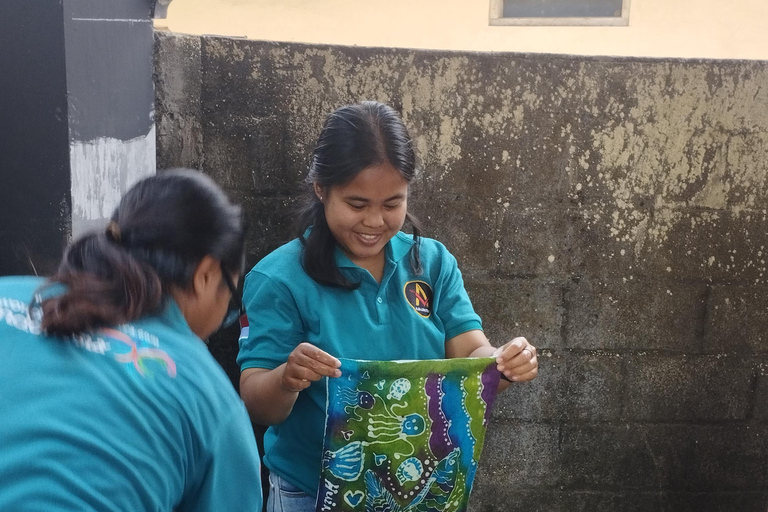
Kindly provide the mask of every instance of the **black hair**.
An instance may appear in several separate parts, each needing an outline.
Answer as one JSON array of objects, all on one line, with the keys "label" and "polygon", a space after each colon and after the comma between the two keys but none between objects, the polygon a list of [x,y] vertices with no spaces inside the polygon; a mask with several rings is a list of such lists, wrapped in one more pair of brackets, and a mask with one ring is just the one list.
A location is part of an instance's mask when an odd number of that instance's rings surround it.
[{"label": "black hair", "polygon": [[211,178],[198,171],[186,169],[175,169],[161,172],[137,183],[123,196],[105,231],[87,234],[69,245],[57,270],[44,287],[59,283],[64,285],[64,293],[42,300],[42,329],[49,334],[68,335],[77,334],[94,328],[125,323],[159,311],[172,288],[184,289],[190,286],[197,265],[207,254],[219,260],[224,271],[241,274],[244,264],[244,243],[245,229],[240,207],[231,203],[225,194]]},{"label": "black hair", "polygon": [[[384,104],[371,101],[366,101],[358,104],[344,106],[334,111],[327,117],[312,155],[306,183],[308,190],[307,200],[297,219],[296,226],[298,235],[303,245],[302,264],[307,274],[319,283],[349,289],[356,289],[360,284],[352,282],[342,274],[336,263],[334,255],[336,242],[325,218],[324,207],[314,192],[314,184],[327,188],[347,183],[363,170],[373,165],[390,163],[409,184],[414,176],[416,168],[415,157],[411,138],[403,122],[395,110]],[[420,227],[418,221],[407,211],[406,218],[411,224],[415,243],[411,250],[411,268],[417,275],[422,272],[419,251]],[[305,237],[304,232],[312,225],[311,233]]]}]

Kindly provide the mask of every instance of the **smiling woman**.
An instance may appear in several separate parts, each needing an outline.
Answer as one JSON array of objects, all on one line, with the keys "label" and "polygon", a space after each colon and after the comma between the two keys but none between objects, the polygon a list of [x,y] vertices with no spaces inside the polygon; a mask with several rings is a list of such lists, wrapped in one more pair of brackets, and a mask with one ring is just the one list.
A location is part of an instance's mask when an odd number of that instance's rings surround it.
[{"label": "smiling woman", "polygon": [[392,164],[385,162],[367,167],[347,183],[333,187],[324,187],[315,183],[314,189],[320,201],[324,206],[325,216],[330,230],[339,246],[353,263],[369,271],[379,283],[382,279],[384,267],[384,247],[393,236],[403,227],[407,213],[407,204],[408,182]]},{"label": "smiling woman", "polygon": [[[307,182],[311,187],[307,205],[298,220],[298,228],[305,247],[303,265],[310,277],[319,282],[351,289],[357,288],[359,283],[351,282],[339,271],[333,255],[336,243],[352,261],[366,269],[380,282],[384,264],[384,247],[408,220],[413,228],[414,241],[419,242],[420,227],[407,210],[408,186],[415,173],[415,156],[407,130],[394,110],[380,103],[365,102],[360,104],[340,108],[328,117],[313,154]],[[413,270],[418,272],[420,264],[418,243],[414,245],[412,257]],[[310,227],[314,228],[304,237],[304,231]]]},{"label": "smiling woman", "polygon": [[[497,387],[504,390],[511,381],[528,381],[537,375],[536,349],[521,336],[495,349],[486,338],[470,302],[455,258],[438,241],[421,237],[419,226],[408,212],[408,186],[415,173],[415,156],[409,133],[395,110],[381,103],[365,102],[341,107],[328,116],[313,152],[307,180],[307,203],[297,222],[297,238],[266,256],[246,275],[244,297],[249,326],[240,337],[241,394],[254,421],[270,426],[265,435],[265,463],[270,471],[270,494],[267,507],[269,512],[308,512],[314,510],[320,475],[326,396],[323,377],[339,378],[340,358],[376,360],[410,359],[414,360],[496,356],[493,372],[501,372],[506,380]],[[402,425],[418,430],[419,424],[408,420]],[[413,234],[400,231],[408,223]]]}]

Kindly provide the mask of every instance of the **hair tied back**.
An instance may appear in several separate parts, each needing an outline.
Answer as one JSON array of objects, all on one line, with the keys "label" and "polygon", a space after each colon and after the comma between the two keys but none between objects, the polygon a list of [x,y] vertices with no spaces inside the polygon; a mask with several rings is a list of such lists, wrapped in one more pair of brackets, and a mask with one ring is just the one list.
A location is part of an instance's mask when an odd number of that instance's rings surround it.
[{"label": "hair tied back", "polygon": [[121,233],[119,225],[114,221],[110,221],[106,227],[105,233],[107,238],[111,241],[117,244],[121,244]]}]

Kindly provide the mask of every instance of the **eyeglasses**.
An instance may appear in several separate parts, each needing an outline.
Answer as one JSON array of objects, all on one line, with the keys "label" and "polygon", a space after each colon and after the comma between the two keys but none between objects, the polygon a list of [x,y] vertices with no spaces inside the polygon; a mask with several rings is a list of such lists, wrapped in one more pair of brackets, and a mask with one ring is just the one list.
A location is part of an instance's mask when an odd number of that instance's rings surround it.
[{"label": "eyeglasses", "polygon": [[245,312],[243,305],[236,287],[228,271],[222,265],[221,267],[223,280],[224,280],[231,294],[230,303],[226,314],[219,329],[224,329],[229,327],[235,323]]}]

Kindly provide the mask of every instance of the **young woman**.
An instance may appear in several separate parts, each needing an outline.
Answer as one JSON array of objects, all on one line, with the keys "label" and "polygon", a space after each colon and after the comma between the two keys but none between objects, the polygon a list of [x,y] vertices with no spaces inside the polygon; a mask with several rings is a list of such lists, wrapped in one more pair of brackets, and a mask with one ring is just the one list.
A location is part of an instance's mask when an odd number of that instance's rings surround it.
[{"label": "young woman", "polygon": [[226,376],[207,350],[204,340],[221,326],[243,265],[244,232],[240,209],[232,204],[214,182],[197,171],[167,171],[138,183],[125,195],[104,232],[84,236],[69,246],[56,274],[48,281],[33,277],[0,277],[0,391],[0,437],[3,446],[0,461],[0,510],[27,511],[261,511],[259,458],[247,412]]},{"label": "young woman", "polygon": [[[389,106],[368,102],[336,109],[327,119],[314,152],[307,181],[310,188],[309,204],[299,218],[299,238],[277,249],[257,264],[245,279],[244,299],[250,327],[240,339],[241,393],[253,421],[270,426],[265,435],[265,463],[271,472],[268,511],[312,512],[319,482],[326,399],[321,378],[340,376],[338,357],[377,360],[497,356],[498,368],[507,380],[500,387],[534,378],[538,367],[535,348],[524,338],[515,338],[497,350],[489,343],[467,295],[455,258],[437,241],[421,237],[407,210],[409,183],[414,176],[415,159],[410,137],[400,118]],[[413,236],[400,232],[406,220],[411,221]]]}]

